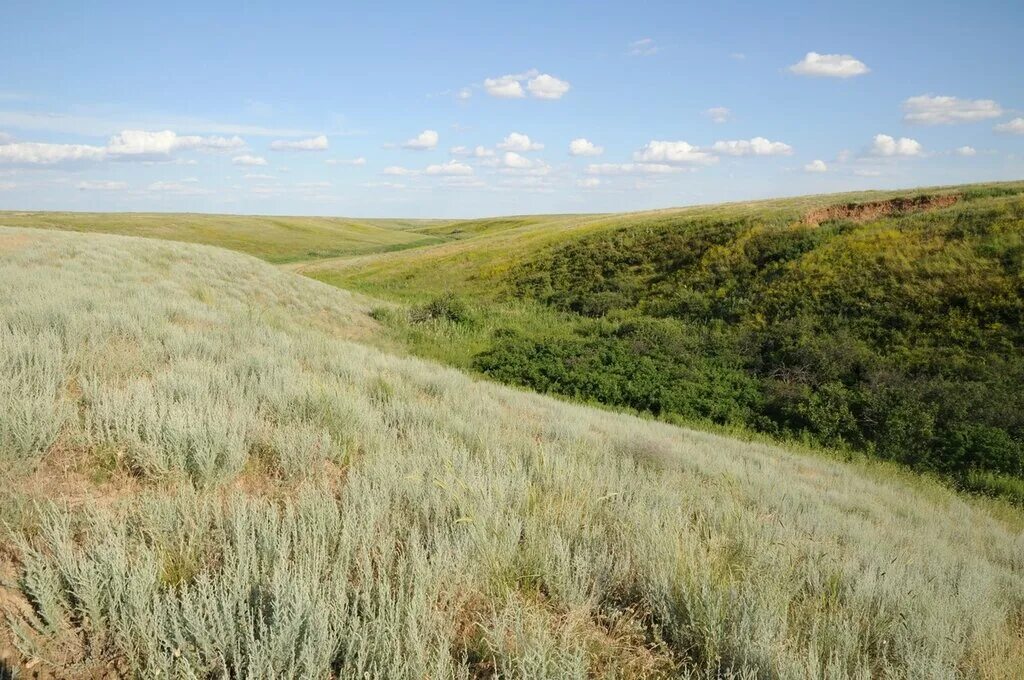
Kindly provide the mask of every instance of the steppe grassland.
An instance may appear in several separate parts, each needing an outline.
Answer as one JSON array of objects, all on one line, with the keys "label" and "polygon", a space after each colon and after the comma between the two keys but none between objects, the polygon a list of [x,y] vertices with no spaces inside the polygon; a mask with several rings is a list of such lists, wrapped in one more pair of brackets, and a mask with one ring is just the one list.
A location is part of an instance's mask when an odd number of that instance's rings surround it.
[{"label": "steppe grassland", "polygon": [[[1019,521],[1006,521],[936,485],[900,476],[581,407],[479,381],[429,363],[391,356],[348,340],[372,328],[359,302],[344,292],[218,249],[109,236],[4,229],[0,231],[0,442],[9,493],[0,507],[13,574],[2,584],[12,640],[23,655],[67,675],[109,662],[126,675],[266,677],[465,677],[495,673],[508,677],[652,676],[907,677],[1012,676],[1024,665],[1024,546]],[[70,469],[78,481],[73,499],[60,482]]]},{"label": "steppe grassland", "polygon": [[438,237],[413,232],[408,229],[438,226],[435,220],[369,220],[327,217],[257,216],[201,214],[140,213],[12,212],[0,212],[0,225],[52,229],[93,233],[110,233],[212,245],[253,255],[271,262],[282,263],[341,255],[385,251],[440,242]]}]

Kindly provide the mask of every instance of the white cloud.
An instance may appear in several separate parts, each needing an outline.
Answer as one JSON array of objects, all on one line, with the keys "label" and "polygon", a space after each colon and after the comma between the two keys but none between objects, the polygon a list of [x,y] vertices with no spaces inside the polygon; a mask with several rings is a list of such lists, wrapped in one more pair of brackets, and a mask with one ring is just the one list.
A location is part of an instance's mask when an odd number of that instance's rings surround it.
[{"label": "white cloud", "polygon": [[472,152],[468,147],[461,145],[453,147],[449,148],[449,153],[454,156],[469,156]]},{"label": "white cloud", "polygon": [[493,97],[510,99],[517,98],[525,98],[527,90],[533,97],[543,99],[560,99],[571,87],[568,82],[548,74],[541,74],[535,68],[526,72],[517,74],[508,74],[498,77],[485,79],[483,85],[486,92]]},{"label": "white cloud", "polygon": [[76,188],[81,191],[119,191],[127,188],[127,183],[122,181],[86,180],[77,184]]},{"label": "white cloud", "polygon": [[571,87],[567,81],[561,80],[548,74],[541,74],[531,79],[527,82],[527,88],[532,95],[536,98],[547,99],[552,100],[559,99],[569,91]]},{"label": "white cloud", "polygon": [[864,63],[850,55],[842,54],[821,54],[814,52],[808,52],[803,60],[789,67],[790,71],[800,75],[826,77],[847,78],[862,75],[871,71]]},{"label": "white cloud", "polygon": [[323,151],[329,149],[329,141],[327,135],[321,135],[311,138],[299,140],[276,140],[271,142],[270,149],[276,151]]},{"label": "white cloud", "polygon": [[31,164],[49,165],[63,162],[84,161],[99,161],[105,159],[107,152],[104,147],[85,145],[37,143],[24,142],[0,145],[0,163]]},{"label": "white cloud", "polygon": [[157,130],[173,129],[225,135],[277,136],[300,136],[314,134],[305,130],[269,128],[261,126],[225,123],[188,117],[135,117],[128,119],[113,119],[71,115],[60,113],[33,111],[6,111],[0,111],[0,127],[10,127],[22,130],[42,130],[62,133],[95,136],[104,136],[118,133],[123,130],[136,130],[140,129]]},{"label": "white cloud", "polygon": [[659,49],[654,40],[650,38],[644,38],[630,43],[628,55],[633,56],[649,56],[657,53]]},{"label": "white cloud", "polygon": [[666,141],[652,140],[641,150],[633,154],[633,159],[644,163],[659,162],[690,164],[711,164],[717,162],[717,158],[712,154],[695,147],[684,141]]},{"label": "white cloud", "polygon": [[325,188],[329,188],[333,185],[328,181],[314,181],[316,182],[310,182],[296,183],[296,188],[308,189]]},{"label": "white cloud", "polygon": [[811,173],[824,173],[828,171],[827,165],[824,161],[820,160],[814,160],[809,163],[803,166],[805,171]]},{"label": "white cloud", "polygon": [[507,151],[524,152],[540,150],[544,149],[544,144],[531,141],[530,136],[520,133],[512,132],[500,143],[496,145],[498,149]]},{"label": "white cloud", "polygon": [[738,156],[752,155],[759,156],[788,155],[792,154],[792,147],[782,142],[773,142],[763,137],[756,137],[749,140],[736,140],[718,141],[712,146],[713,150],[727,155]]},{"label": "white cloud", "polygon": [[869,151],[869,155],[885,157],[909,157],[921,155],[923,150],[921,144],[914,139],[903,137],[895,139],[891,136],[883,134],[879,134],[874,137],[872,145]]},{"label": "white cloud", "polygon": [[439,139],[439,134],[433,130],[425,130],[415,137],[406,141],[402,146],[407,149],[416,150],[430,150],[437,146]]},{"label": "white cloud", "polygon": [[876,177],[881,176],[881,172],[877,170],[863,169],[854,169],[854,175],[861,177]]},{"label": "white cloud", "polygon": [[587,178],[583,178],[576,181],[576,186],[583,188],[595,188],[601,185],[601,180],[596,177],[589,177]]},{"label": "white cloud", "polygon": [[389,182],[368,182],[360,184],[360,186],[366,188],[402,189],[406,189],[406,185],[405,184]]},{"label": "white cloud", "polygon": [[245,146],[245,142],[237,135],[229,138],[216,136],[205,137],[194,135],[181,136],[170,130],[152,132],[143,130],[125,130],[111,137],[107,145],[107,152],[114,156],[167,156],[174,151],[199,149],[206,150],[230,150],[239,149]]},{"label": "white cloud", "polygon": [[266,166],[267,162],[265,158],[258,156],[247,154],[243,154],[232,159],[232,163],[236,165],[249,166]]},{"label": "white cloud", "polygon": [[746,59],[746,54],[741,52],[734,52],[730,54],[731,58],[738,61],[742,61]]},{"label": "white cloud", "polygon": [[12,141],[12,137],[6,133],[0,132],[0,144],[4,144],[9,142]]},{"label": "white cloud", "polygon": [[954,151],[958,155],[967,157],[970,156],[974,156],[978,153],[972,146],[963,146],[959,147]]},{"label": "white cloud", "polygon": [[921,95],[906,99],[903,103],[904,119],[908,123],[931,124],[949,124],[965,122],[974,122],[998,117],[1002,115],[1003,111],[999,104],[992,100],[976,100],[962,99],[951,96],[939,96]]},{"label": "white cloud", "polygon": [[510,74],[494,78],[486,78],[484,81],[484,89],[489,95],[499,98],[522,98],[526,96],[522,85],[522,81],[537,74],[536,70],[522,74]]},{"label": "white cloud", "polygon": [[18,184],[11,182],[0,182],[0,191],[12,190],[16,188]]},{"label": "white cloud", "polygon": [[386,175],[399,176],[412,176],[418,174],[418,171],[400,166],[390,166],[383,169],[382,173]]},{"label": "white cloud", "polygon": [[1010,121],[995,126],[994,130],[1001,133],[1020,134],[1024,134],[1024,117],[1017,117]]},{"label": "white cloud", "polygon": [[243,176],[243,178],[251,181],[258,180],[271,180],[276,179],[276,176],[268,174],[256,173],[248,173]]},{"label": "white cloud", "polygon": [[578,138],[571,141],[569,145],[569,153],[574,156],[596,156],[600,155],[604,152],[604,148],[594,144],[585,138]]},{"label": "white cloud", "polygon": [[363,156],[351,159],[328,159],[324,162],[329,165],[338,165],[361,166],[366,165],[366,160]]},{"label": "white cloud", "polygon": [[472,155],[478,158],[485,158],[492,157],[496,154],[494,151],[485,147],[479,145],[474,148]]},{"label": "white cloud", "polygon": [[732,113],[729,108],[720,106],[718,107],[713,107],[708,109],[703,113],[715,123],[721,124],[727,122],[731,117]]},{"label": "white cloud", "polygon": [[509,151],[504,154],[503,159],[503,163],[506,167],[518,169],[524,169],[532,167],[533,163],[527,158],[515,152]]},{"label": "white cloud", "polygon": [[459,176],[472,175],[474,171],[472,167],[464,163],[455,160],[451,160],[441,164],[435,164],[429,165],[424,172],[429,175]]},{"label": "white cloud", "polygon": [[652,175],[671,174],[685,172],[683,168],[661,163],[624,163],[620,164],[608,163],[602,164],[592,164],[587,166],[586,173],[592,175],[612,175],[635,174]]},{"label": "white cloud", "polygon": [[455,95],[457,100],[461,101],[465,101],[469,100],[472,96],[472,90],[467,87],[459,89]]}]

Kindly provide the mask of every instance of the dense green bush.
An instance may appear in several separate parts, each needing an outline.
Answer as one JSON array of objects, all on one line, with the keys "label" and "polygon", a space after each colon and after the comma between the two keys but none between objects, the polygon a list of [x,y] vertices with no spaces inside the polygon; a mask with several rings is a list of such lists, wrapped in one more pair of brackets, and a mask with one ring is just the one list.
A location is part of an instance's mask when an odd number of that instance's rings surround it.
[{"label": "dense green bush", "polygon": [[414,323],[423,323],[429,321],[446,321],[454,323],[465,323],[472,320],[469,306],[462,300],[450,292],[432,299],[426,303],[412,308],[409,313],[410,320]]},{"label": "dense green bush", "polygon": [[970,192],[953,208],[885,218],[861,224],[842,219],[815,225],[797,224],[785,214],[727,219],[679,219],[649,227],[618,230],[571,241],[520,267],[511,276],[511,293],[601,322],[578,322],[573,337],[501,335],[476,360],[476,368],[498,379],[538,389],[646,411],[747,426],[816,443],[860,449],[913,466],[963,478],[970,470],[1024,475],[1024,261],[1024,202],[1015,191]]}]

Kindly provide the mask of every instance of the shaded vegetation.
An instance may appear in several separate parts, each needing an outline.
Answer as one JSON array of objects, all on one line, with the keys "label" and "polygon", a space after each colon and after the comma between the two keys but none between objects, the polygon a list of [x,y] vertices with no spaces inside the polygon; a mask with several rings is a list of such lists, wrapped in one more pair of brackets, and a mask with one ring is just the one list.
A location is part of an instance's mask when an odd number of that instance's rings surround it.
[{"label": "shaded vegetation", "polygon": [[[570,333],[525,334],[515,328],[494,332],[492,345],[473,360],[476,369],[506,382],[653,413],[739,425],[816,444],[857,449],[967,481],[976,471],[1019,477],[1024,471],[1024,277],[1024,202],[1016,192],[997,187],[966,192],[960,205],[937,211],[891,216],[861,224],[839,219],[816,225],[795,223],[785,217],[690,218],[642,228],[626,228],[570,241],[515,269],[510,276],[512,293],[579,316]],[[986,483],[985,488],[1019,489],[1010,481]]]}]

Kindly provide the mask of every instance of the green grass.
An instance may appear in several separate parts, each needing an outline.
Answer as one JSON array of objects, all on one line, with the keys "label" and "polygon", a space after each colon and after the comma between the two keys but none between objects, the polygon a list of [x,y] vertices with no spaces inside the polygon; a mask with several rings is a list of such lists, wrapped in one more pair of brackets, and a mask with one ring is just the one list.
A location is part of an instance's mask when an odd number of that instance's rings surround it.
[{"label": "green grass", "polygon": [[975,198],[1019,189],[1024,184],[1014,183],[925,188],[899,191],[873,191],[712,205],[607,215],[540,215],[475,220],[428,228],[424,232],[455,239],[448,242],[413,251],[368,257],[341,257],[307,264],[300,269],[306,275],[338,286],[405,301],[420,301],[448,291],[491,300],[507,290],[507,280],[511,271],[547,250],[583,237],[624,229],[641,230],[694,219],[713,220],[755,219],[784,224],[795,222],[808,212],[829,205],[941,193],[968,192]]},{"label": "green grass", "polygon": [[[361,290],[402,303],[378,314],[394,341],[416,354],[537,391],[653,414],[665,420],[759,431],[781,439],[862,452],[942,474],[962,487],[1019,499],[1019,481],[1024,475],[1024,407],[1019,386],[1024,379],[1024,183],[804,198],[627,215],[480,220],[458,241],[401,253],[304,264],[300,271],[327,283]],[[417,319],[415,311],[447,295],[454,295],[470,312],[461,319]],[[995,475],[980,485],[981,471]]]},{"label": "green grass", "polygon": [[[104,235],[0,228],[0,439],[3,443],[0,552],[0,647],[15,646],[18,662],[61,678],[106,673],[130,677],[553,678],[580,677],[1014,677],[1023,663],[1024,559],[1021,512],[998,502],[965,498],[927,479],[867,461],[846,463],[580,406],[482,381],[432,363],[387,354],[354,341],[376,334],[366,306],[351,295],[250,258],[208,247]],[[459,309],[438,306],[434,317],[461,318]]]},{"label": "green grass", "polygon": [[294,217],[153,213],[68,213],[46,212],[0,212],[0,225],[128,235],[212,245],[250,254],[275,263],[284,263],[354,254],[389,251],[441,242],[440,238],[411,231],[435,221],[387,220],[363,220],[327,217]]}]

